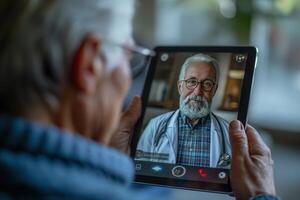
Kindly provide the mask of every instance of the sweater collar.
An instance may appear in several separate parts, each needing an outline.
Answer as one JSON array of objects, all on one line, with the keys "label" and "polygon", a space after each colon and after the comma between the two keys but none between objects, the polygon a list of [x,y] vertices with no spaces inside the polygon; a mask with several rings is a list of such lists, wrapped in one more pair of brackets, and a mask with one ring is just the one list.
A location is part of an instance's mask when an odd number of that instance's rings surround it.
[{"label": "sweater collar", "polygon": [[104,174],[103,175],[125,184],[130,184],[132,181],[134,173],[132,161],[129,157],[113,149],[92,141],[74,133],[64,131],[54,126],[41,124],[37,122],[29,121],[25,119],[14,117],[0,115],[0,150],[3,149],[35,155],[41,155],[46,157],[69,161],[82,167],[92,168]]}]

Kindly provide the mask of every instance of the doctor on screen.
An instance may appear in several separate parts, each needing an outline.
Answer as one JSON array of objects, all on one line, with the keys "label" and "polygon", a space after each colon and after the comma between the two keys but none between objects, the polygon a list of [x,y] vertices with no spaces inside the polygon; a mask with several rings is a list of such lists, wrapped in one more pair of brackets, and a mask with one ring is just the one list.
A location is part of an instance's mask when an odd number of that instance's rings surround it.
[{"label": "doctor on screen", "polygon": [[228,135],[228,122],[220,117],[211,112],[210,107],[218,86],[219,74],[219,66],[216,60],[205,54],[196,54],[186,59],[181,68],[178,83],[178,91],[180,95],[180,104],[179,109],[161,115],[154,118],[150,121],[142,134],[138,143],[135,160],[139,160],[168,163],[182,165],[186,165],[202,167],[229,168],[231,159],[231,148]]}]

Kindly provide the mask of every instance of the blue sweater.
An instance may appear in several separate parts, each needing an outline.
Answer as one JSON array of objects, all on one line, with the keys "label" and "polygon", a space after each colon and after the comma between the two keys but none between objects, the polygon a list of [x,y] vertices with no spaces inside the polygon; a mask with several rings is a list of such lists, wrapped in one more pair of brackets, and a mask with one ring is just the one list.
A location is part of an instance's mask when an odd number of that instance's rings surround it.
[{"label": "blue sweater", "polygon": [[138,191],[130,188],[130,185],[133,180],[134,172],[132,161],[125,155],[111,148],[97,144],[76,134],[63,131],[53,126],[38,124],[40,123],[30,122],[20,118],[14,118],[6,116],[0,116],[0,199],[21,198],[33,198],[37,199],[46,198],[87,199],[108,199],[112,200],[119,199],[159,199],[147,194],[145,190]]}]

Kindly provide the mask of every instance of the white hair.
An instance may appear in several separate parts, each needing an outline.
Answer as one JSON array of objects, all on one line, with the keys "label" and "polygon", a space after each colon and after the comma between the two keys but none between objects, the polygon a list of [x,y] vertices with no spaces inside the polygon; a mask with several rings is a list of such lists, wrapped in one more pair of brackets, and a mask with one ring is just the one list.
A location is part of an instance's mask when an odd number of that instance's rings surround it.
[{"label": "white hair", "polygon": [[104,42],[107,40],[116,43],[122,43],[131,36],[132,28],[131,23],[134,10],[134,0],[23,0],[15,1],[7,0],[0,1],[0,40],[1,44],[0,51],[0,111],[7,107],[22,106],[28,106],[28,103],[38,99],[45,101],[57,98],[60,81],[63,75],[67,75],[75,52],[78,48],[84,37],[89,34],[94,34],[100,37],[103,41],[101,49],[106,61],[107,70],[110,71],[117,63],[122,49],[118,47]]},{"label": "white hair", "polygon": [[196,54],[192,56],[187,58],[181,68],[179,76],[179,80],[183,80],[185,78],[186,72],[189,66],[194,63],[202,62],[210,64],[214,69],[215,71],[216,79],[216,83],[218,83],[219,79],[219,75],[220,71],[218,61],[215,59],[207,55],[203,54]]}]

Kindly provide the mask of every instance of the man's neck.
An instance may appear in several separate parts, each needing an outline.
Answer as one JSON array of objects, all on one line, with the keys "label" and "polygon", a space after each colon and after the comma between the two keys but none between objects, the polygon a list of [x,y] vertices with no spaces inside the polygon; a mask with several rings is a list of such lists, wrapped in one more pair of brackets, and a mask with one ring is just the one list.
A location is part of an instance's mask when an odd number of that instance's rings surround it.
[{"label": "man's neck", "polygon": [[197,119],[189,119],[188,117],[188,121],[191,125],[192,124],[193,127],[194,125],[195,127],[196,123],[197,125],[200,119],[199,118]]}]

